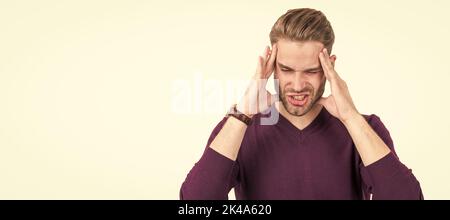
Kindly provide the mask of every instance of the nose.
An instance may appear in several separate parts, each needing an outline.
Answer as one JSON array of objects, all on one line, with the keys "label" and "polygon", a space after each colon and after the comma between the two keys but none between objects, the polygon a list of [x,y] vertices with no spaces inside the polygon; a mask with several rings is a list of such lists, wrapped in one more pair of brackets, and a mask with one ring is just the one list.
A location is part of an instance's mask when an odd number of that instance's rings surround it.
[{"label": "nose", "polygon": [[303,74],[300,72],[296,72],[294,77],[293,88],[296,92],[300,92],[304,87],[305,89],[306,83],[305,74]]}]

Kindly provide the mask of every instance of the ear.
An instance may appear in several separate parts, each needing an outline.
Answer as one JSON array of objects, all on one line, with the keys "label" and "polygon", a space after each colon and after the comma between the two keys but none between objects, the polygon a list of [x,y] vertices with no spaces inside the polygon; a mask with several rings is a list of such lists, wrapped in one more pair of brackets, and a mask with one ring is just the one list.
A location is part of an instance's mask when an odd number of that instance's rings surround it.
[{"label": "ear", "polygon": [[335,62],[337,58],[336,55],[332,55],[331,57],[330,55],[330,60],[334,68],[335,65]]}]

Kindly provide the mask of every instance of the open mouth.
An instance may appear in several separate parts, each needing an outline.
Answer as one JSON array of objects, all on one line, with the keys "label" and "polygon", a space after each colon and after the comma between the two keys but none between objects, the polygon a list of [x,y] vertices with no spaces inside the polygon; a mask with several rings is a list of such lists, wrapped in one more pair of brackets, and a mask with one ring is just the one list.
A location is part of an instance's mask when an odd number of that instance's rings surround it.
[{"label": "open mouth", "polygon": [[307,103],[309,96],[310,95],[304,94],[302,95],[296,95],[288,96],[288,99],[289,103],[295,106],[299,107],[303,106]]}]

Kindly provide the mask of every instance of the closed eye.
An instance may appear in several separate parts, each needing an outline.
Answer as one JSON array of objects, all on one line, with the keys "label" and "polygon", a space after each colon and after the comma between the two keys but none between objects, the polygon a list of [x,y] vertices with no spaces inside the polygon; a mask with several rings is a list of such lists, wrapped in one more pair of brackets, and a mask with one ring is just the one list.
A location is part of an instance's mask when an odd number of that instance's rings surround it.
[{"label": "closed eye", "polygon": [[307,71],[308,74],[315,74],[320,73],[323,71],[321,70],[315,70],[313,71]]},{"label": "closed eye", "polygon": [[281,68],[281,71],[286,72],[292,72],[292,70],[290,69],[285,68]]}]

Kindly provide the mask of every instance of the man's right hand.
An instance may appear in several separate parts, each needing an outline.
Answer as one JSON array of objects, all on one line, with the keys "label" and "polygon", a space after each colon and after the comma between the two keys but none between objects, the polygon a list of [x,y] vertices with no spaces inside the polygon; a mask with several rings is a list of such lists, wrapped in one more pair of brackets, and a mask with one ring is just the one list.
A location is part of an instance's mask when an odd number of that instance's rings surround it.
[{"label": "man's right hand", "polygon": [[258,64],[254,75],[243,97],[240,102],[236,105],[237,110],[245,114],[250,117],[258,113],[262,112],[266,110],[278,100],[278,94],[272,95],[266,88],[267,82],[274,70],[275,63],[277,51],[277,47],[275,43],[271,51],[269,47],[270,46],[266,46],[263,55],[258,57]]},{"label": "man's right hand", "polygon": [[[265,89],[268,79],[274,70],[274,66],[277,49],[275,44],[272,51],[267,46],[263,55],[259,57],[256,72],[251,81],[243,97],[236,107],[238,111],[245,114],[250,117],[269,108],[276,101],[278,96],[274,96]],[[245,124],[233,117],[229,117],[217,135],[208,146],[220,154],[234,161],[236,160],[239,150],[247,128]]]}]

